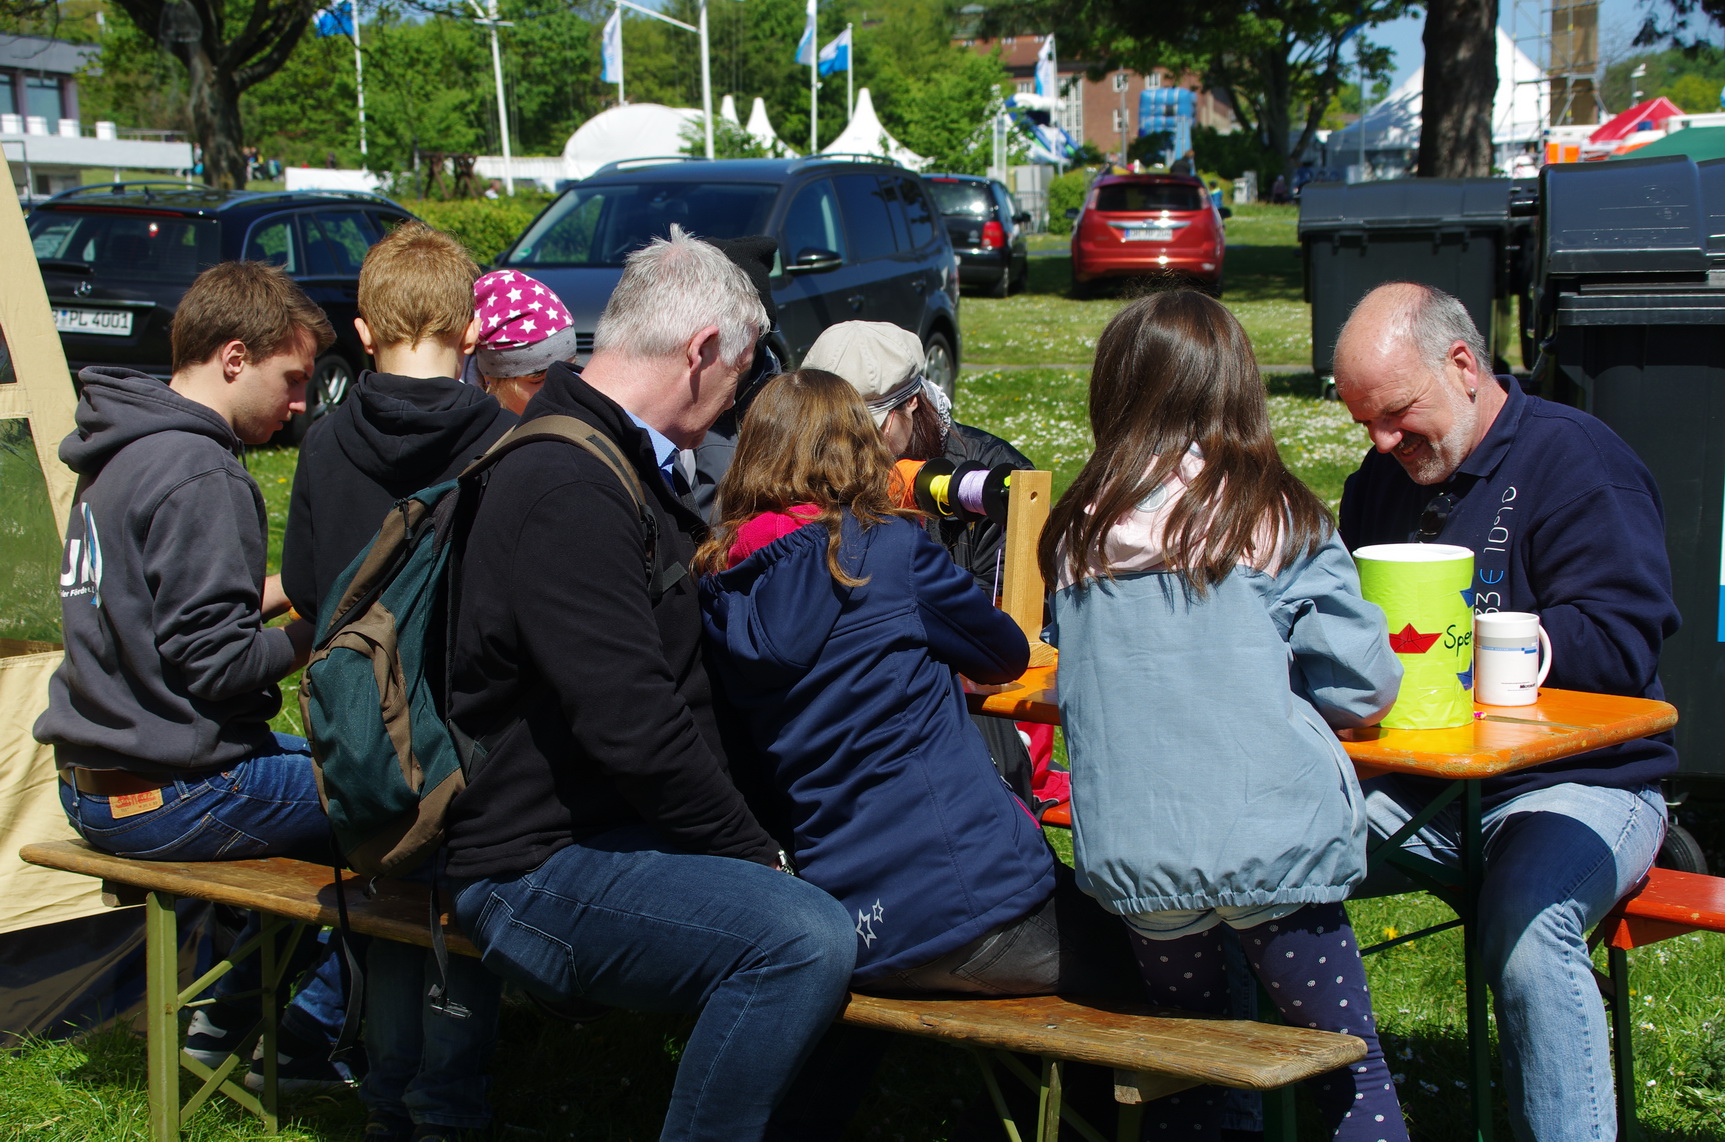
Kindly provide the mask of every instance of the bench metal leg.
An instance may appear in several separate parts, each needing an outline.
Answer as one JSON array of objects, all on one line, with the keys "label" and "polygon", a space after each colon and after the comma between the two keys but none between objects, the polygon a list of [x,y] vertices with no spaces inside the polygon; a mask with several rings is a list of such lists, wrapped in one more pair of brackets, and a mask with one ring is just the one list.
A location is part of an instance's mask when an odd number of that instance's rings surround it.
[{"label": "bench metal leg", "polygon": [[1039,1094],[1038,1119],[1038,1142],[1055,1142],[1059,1136],[1063,1090],[1063,1065],[1060,1060],[1044,1057]]},{"label": "bench metal leg", "polygon": [[1607,956],[1613,994],[1611,1004],[1612,1035],[1617,1099],[1618,1137],[1625,1142],[1639,1142],[1641,1136],[1636,1109],[1636,1085],[1634,1077],[1633,1038],[1634,1011],[1630,998],[1626,950],[1608,946]]},{"label": "bench metal leg", "polygon": [[144,912],[146,943],[146,1043],[150,1129],[154,1142],[178,1142],[180,1121],[178,1084],[179,1042],[178,1014],[179,1002],[176,897],[154,892],[145,895]]}]

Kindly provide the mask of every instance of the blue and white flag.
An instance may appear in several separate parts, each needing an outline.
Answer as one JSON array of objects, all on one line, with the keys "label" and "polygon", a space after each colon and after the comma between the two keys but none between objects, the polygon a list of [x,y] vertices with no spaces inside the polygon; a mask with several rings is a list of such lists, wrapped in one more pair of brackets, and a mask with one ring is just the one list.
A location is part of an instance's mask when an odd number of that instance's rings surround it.
[{"label": "blue and white flag", "polygon": [[313,17],[316,35],[320,37],[343,35],[351,38],[354,34],[353,9],[351,0],[344,0],[315,11]]},{"label": "blue and white flag", "polygon": [[602,28],[602,83],[621,83],[623,79],[623,59],[621,29],[621,8],[617,7]]},{"label": "blue and white flag", "polygon": [[816,62],[816,0],[808,0],[806,23],[796,53],[795,62],[804,66],[813,66]]},{"label": "blue and white flag", "polygon": [[1050,34],[1045,39],[1039,52],[1034,72],[1035,88],[1036,94],[1053,98],[1059,96],[1059,87],[1054,35]]},{"label": "blue and white flag", "polygon": [[848,26],[845,31],[823,47],[819,54],[818,61],[819,75],[826,76],[836,72],[849,70],[852,45],[852,30]]}]

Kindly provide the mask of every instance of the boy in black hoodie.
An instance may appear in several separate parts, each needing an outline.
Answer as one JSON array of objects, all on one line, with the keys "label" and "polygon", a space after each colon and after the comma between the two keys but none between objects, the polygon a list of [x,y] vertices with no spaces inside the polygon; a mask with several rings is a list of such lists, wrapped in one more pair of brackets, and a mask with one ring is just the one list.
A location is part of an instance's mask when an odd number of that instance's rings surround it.
[{"label": "boy in black hoodie", "polygon": [[[294,480],[283,550],[282,587],[301,615],[315,615],[340,574],[372,539],[395,500],[453,477],[517,421],[486,392],[455,380],[480,336],[472,289],[479,270],[456,239],[418,222],[402,224],[369,251],[360,273],[356,330],[378,369],[362,375],[350,399],[314,425],[304,442]],[[365,1133],[368,1142],[442,1139],[489,1124],[485,1071],[496,1029],[500,982],[473,959],[449,957],[449,1000],[471,1012],[459,1019],[432,1009],[425,996],[436,975],[435,962],[426,950],[387,941],[373,941],[367,952],[366,1041],[369,1070],[361,1089],[370,1114]]]}]

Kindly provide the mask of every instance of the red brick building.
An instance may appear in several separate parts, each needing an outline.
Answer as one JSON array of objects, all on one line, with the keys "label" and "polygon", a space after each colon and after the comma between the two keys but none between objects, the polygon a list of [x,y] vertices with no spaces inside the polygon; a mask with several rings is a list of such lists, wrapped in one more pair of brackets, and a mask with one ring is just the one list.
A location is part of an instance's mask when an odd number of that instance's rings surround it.
[{"label": "red brick building", "polygon": [[[1116,154],[1137,135],[1139,93],[1146,89],[1178,84],[1195,91],[1196,123],[1228,134],[1238,127],[1232,108],[1215,92],[1203,90],[1199,76],[1189,72],[1177,78],[1168,70],[1159,68],[1147,76],[1125,68],[1105,73],[1100,81],[1088,78],[1089,61],[1056,58],[1064,105],[1057,120],[1073,139],[1087,142],[1104,154]],[[955,41],[980,54],[989,54],[999,46],[1001,61],[1021,93],[1034,92],[1034,67],[1045,36],[1023,35],[998,40],[975,38]]]}]

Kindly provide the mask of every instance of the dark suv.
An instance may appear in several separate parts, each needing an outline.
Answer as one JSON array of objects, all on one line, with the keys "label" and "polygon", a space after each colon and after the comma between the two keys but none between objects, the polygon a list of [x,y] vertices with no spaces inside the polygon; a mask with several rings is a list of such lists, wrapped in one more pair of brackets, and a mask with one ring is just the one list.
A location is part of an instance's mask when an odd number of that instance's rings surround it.
[{"label": "dark suv", "polygon": [[528,272],[556,291],[571,311],[583,352],[590,350],[596,322],[621,275],[624,258],[677,223],[698,237],[717,240],[764,234],[777,238],[782,255],[770,278],[780,321],[774,348],[789,367],[796,364],[826,326],[855,319],[891,322],[918,334],[926,350],[928,375],[951,393],[959,362],[958,285],[954,253],[921,178],[904,168],[879,162],[815,158],[794,160],[650,160],[613,164],[568,189],[542,212],[495,264]]},{"label": "dark suv", "polygon": [[[128,365],[166,378],[170,371],[169,324],[181,296],[200,271],[226,259],[262,260],[283,266],[325,311],[335,328],[336,343],[318,359],[307,399],[311,417],[342,400],[366,360],[354,329],[359,269],[369,246],[411,213],[379,196],[345,192],[229,192],[177,184],[122,183],[71,190],[37,205],[28,218],[29,231],[68,362],[74,372],[87,365]],[[304,433],[304,417],[289,432]]]},{"label": "dark suv", "polygon": [[1028,255],[1025,227],[1032,219],[1029,213],[1020,210],[1007,188],[997,180],[977,176],[941,173],[923,176],[944,218],[947,231],[960,262],[961,285],[985,289],[991,297],[1002,298],[1024,287],[1027,275]]}]

